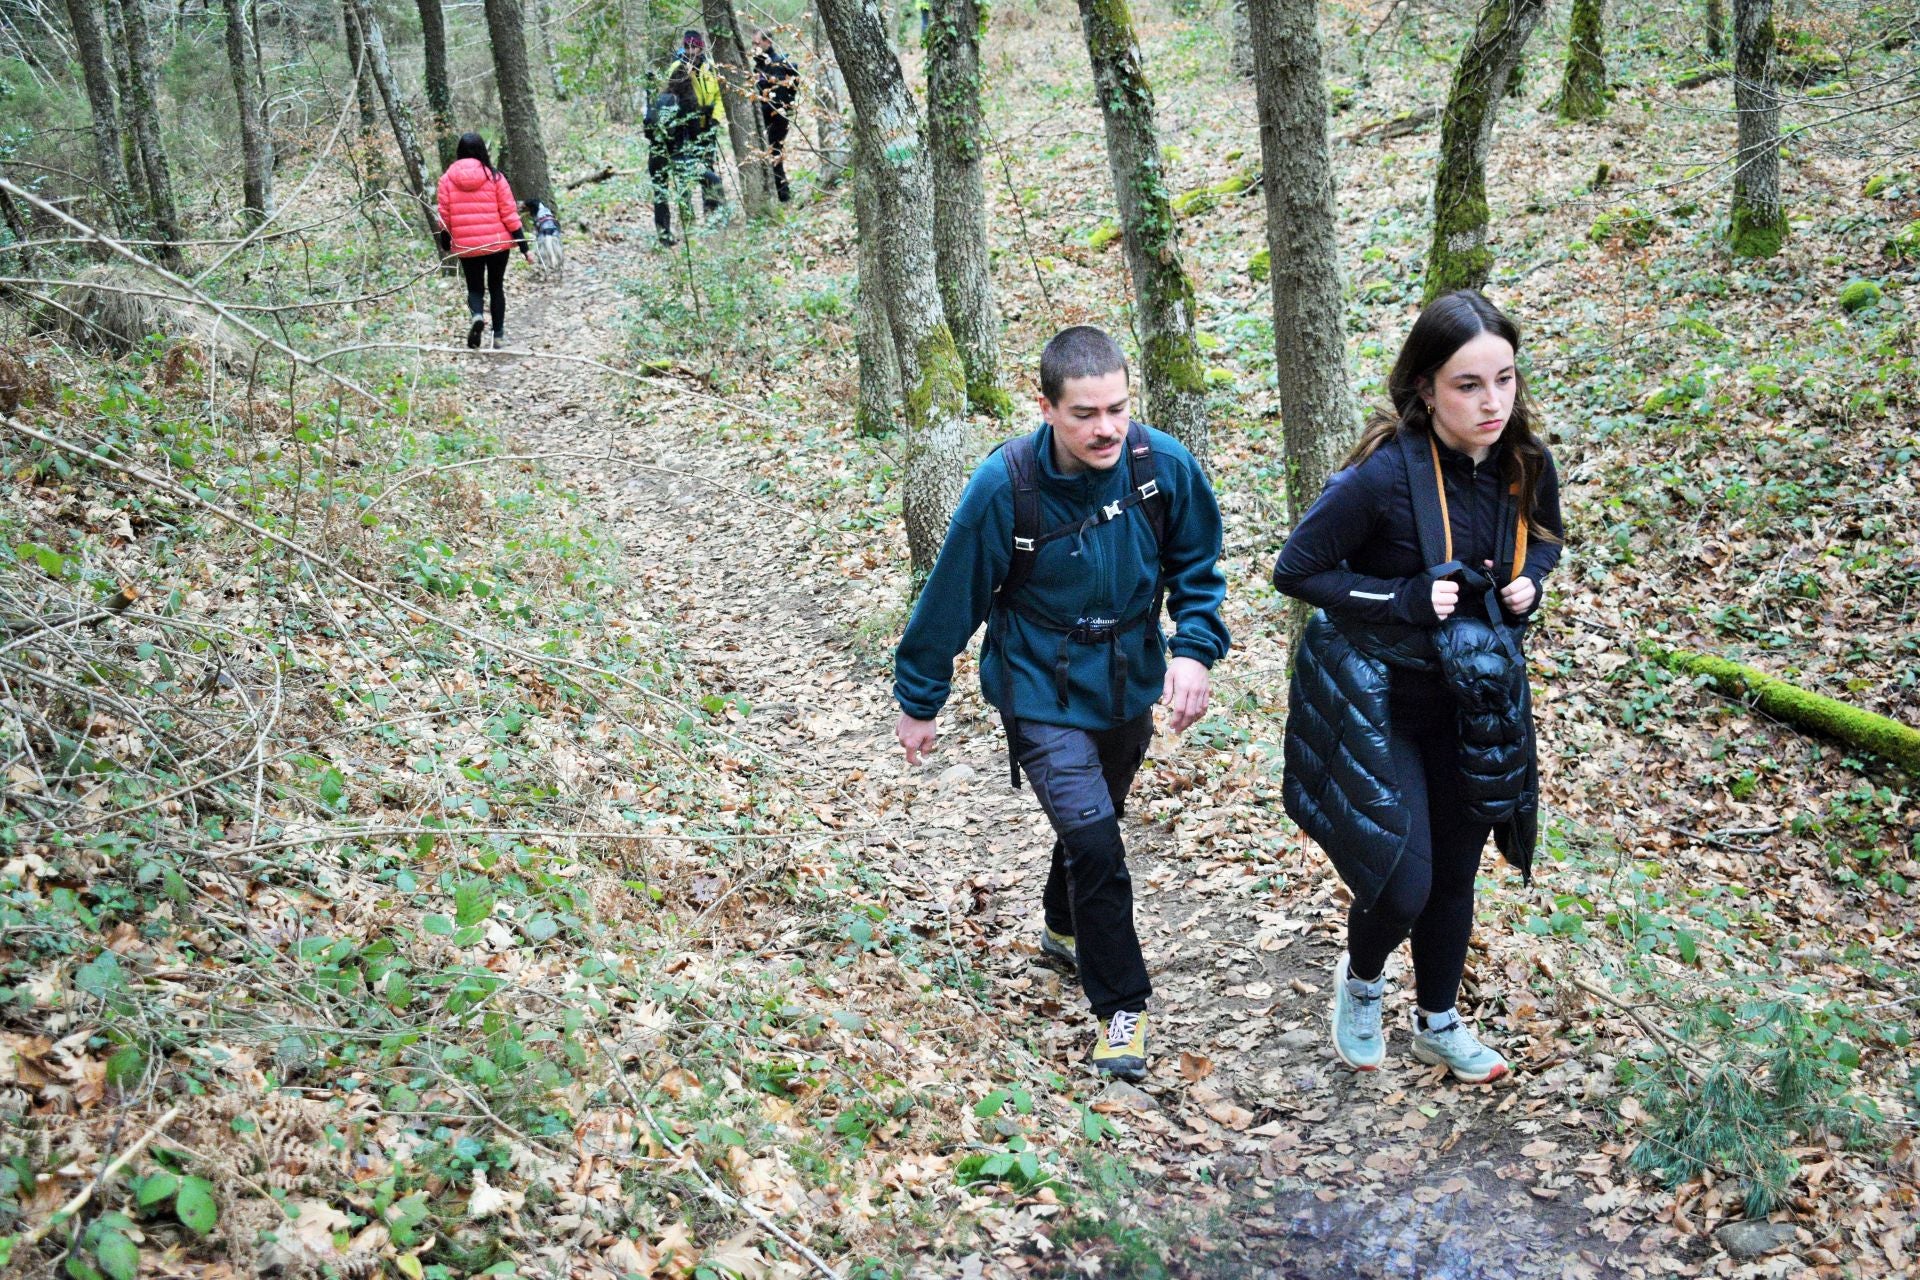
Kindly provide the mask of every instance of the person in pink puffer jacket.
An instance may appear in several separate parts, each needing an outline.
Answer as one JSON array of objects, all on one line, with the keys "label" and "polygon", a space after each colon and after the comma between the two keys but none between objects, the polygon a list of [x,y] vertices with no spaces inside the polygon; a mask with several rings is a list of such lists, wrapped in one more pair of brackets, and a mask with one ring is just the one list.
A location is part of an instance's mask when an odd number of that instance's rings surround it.
[{"label": "person in pink puffer jacket", "polygon": [[439,238],[441,250],[459,258],[467,286],[470,317],[467,347],[479,348],[486,325],[482,307],[490,294],[494,348],[502,348],[507,340],[504,330],[505,304],[503,282],[511,248],[517,244],[524,258],[530,252],[515,198],[506,177],[492,166],[484,139],[470,131],[458,139],[455,162],[445,171],[438,185]]}]

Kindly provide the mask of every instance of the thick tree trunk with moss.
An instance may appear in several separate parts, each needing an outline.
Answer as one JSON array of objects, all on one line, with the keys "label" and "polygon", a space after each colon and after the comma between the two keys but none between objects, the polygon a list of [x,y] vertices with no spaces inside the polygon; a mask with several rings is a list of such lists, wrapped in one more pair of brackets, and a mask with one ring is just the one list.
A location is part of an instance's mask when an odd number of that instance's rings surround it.
[{"label": "thick tree trunk with moss", "polygon": [[453,129],[453,107],[448,59],[446,23],[442,0],[416,0],[423,36],[424,85],[431,127],[441,168],[452,165],[458,136]]},{"label": "thick tree trunk with moss", "polygon": [[1484,287],[1491,270],[1490,215],[1486,195],[1486,162],[1498,109],[1530,35],[1545,11],[1545,0],[1488,0],[1456,71],[1442,122],[1441,155],[1434,191],[1434,225],[1426,269],[1425,297],[1428,301],[1454,289]]},{"label": "thick tree trunk with moss", "polygon": [[914,570],[921,575],[930,572],[964,482],[968,461],[965,376],[940,300],[936,275],[930,165],[915,104],[887,38],[886,21],[877,0],[821,0],[820,8],[856,113],[857,154],[863,162],[871,158],[881,233],[878,239],[887,313],[899,366],[905,413],[903,508]]},{"label": "thick tree trunk with moss", "polygon": [[118,92],[118,107],[116,115],[120,132],[121,167],[126,176],[132,207],[130,215],[136,222],[128,224],[131,231],[135,225],[144,226],[150,204],[144,165],[137,137],[128,117],[134,93],[131,61],[121,7],[119,0],[104,0],[105,32]]},{"label": "thick tree trunk with moss", "polygon": [[485,0],[484,5],[511,166],[507,175],[516,197],[522,200],[541,200],[556,208],[526,49],[524,11],[520,0]]},{"label": "thick tree trunk with moss", "polygon": [[1725,56],[1725,35],[1727,23],[1724,0],[1706,0],[1704,16],[1707,54],[1711,59],[1718,59]]},{"label": "thick tree trunk with moss", "polygon": [[226,0],[225,44],[238,112],[243,162],[243,202],[248,218],[257,224],[271,214],[272,149],[264,118],[258,78],[253,62],[255,45],[251,29],[255,19],[253,0]]},{"label": "thick tree trunk with moss", "polygon": [[401,155],[405,181],[418,206],[427,233],[430,239],[438,227],[435,199],[429,194],[429,180],[415,131],[410,106],[398,90],[387,53],[383,32],[369,0],[352,0],[360,28],[365,55]]},{"label": "thick tree trunk with moss", "polygon": [[1079,0],[1079,9],[1104,123],[1108,154],[1135,296],[1141,352],[1143,398],[1148,419],[1180,440],[1204,463],[1208,454],[1205,370],[1195,339],[1196,293],[1180,259],[1175,224],[1158,142],[1153,99],[1125,0]]},{"label": "thick tree trunk with moss", "polygon": [[750,66],[731,0],[702,0],[703,17],[707,27],[713,64],[721,84],[732,151],[738,167],[744,208],[749,217],[766,217],[776,206],[776,192],[770,162],[770,153],[753,88]]},{"label": "thick tree trunk with moss", "polygon": [[154,255],[164,265],[177,268],[183,261],[178,244],[183,238],[171,183],[168,161],[162,138],[158,99],[158,84],[143,0],[121,0],[121,11],[129,56],[131,96],[125,105],[131,130],[137,137],[145,175],[149,212],[159,240],[165,241]]},{"label": "thick tree trunk with moss", "polygon": [[126,162],[120,147],[121,126],[104,26],[96,0],[67,0],[67,8],[89,102],[96,164],[102,189],[107,192],[114,228],[123,236],[131,234],[136,226],[133,197],[128,182]]},{"label": "thick tree trunk with moss", "polygon": [[818,108],[817,144],[821,186],[833,188],[854,163],[850,137],[842,105],[845,100],[845,87],[816,7],[810,23],[810,34],[816,69],[813,77],[812,86]]},{"label": "thick tree trunk with moss", "polygon": [[900,374],[887,309],[880,250],[882,237],[880,208],[874,173],[875,161],[863,155],[855,161],[853,179],[858,249],[858,299],[856,319],[856,339],[859,373],[859,393],[855,419],[857,433],[876,437],[891,432],[898,422],[900,402]]},{"label": "thick tree trunk with moss", "polygon": [[934,222],[938,280],[945,312],[966,372],[968,398],[973,409],[1006,418],[1012,404],[999,378],[999,319],[992,294],[985,205],[984,156],[981,138],[980,12],[974,0],[932,0],[928,54],[928,134],[933,166]]},{"label": "thick tree trunk with moss", "polygon": [[1291,518],[1297,521],[1320,493],[1355,432],[1357,414],[1347,370],[1344,299],[1338,259],[1334,178],[1327,129],[1329,115],[1315,0],[1250,0],[1267,229],[1277,369],[1287,462],[1287,488]]},{"label": "thick tree trunk with moss", "polygon": [[1604,58],[1604,0],[1574,0],[1571,17],[1566,61],[1562,85],[1556,101],[1557,110],[1562,120],[1581,121],[1597,119],[1606,112],[1606,70]]},{"label": "thick tree trunk with moss", "polygon": [[377,90],[374,86],[369,58],[365,48],[358,11],[352,0],[342,0],[342,16],[344,47],[350,73],[353,77],[360,123],[360,135],[364,145],[370,145],[378,130],[379,111]]},{"label": "thick tree trunk with moss", "polygon": [[1737,167],[1734,176],[1729,248],[1736,257],[1769,257],[1779,252],[1789,229],[1779,189],[1779,163],[1781,100],[1774,79],[1775,34],[1771,0],[1734,0],[1735,34],[1735,100],[1737,119]]},{"label": "thick tree trunk with moss", "polygon": [[1755,706],[1765,713],[1807,731],[1823,735],[1892,762],[1914,777],[1920,778],[1920,729],[1812,692],[1731,660],[1680,650],[1669,650],[1651,642],[1643,642],[1643,651],[1663,665],[1683,675],[1706,678],[1721,694]]}]

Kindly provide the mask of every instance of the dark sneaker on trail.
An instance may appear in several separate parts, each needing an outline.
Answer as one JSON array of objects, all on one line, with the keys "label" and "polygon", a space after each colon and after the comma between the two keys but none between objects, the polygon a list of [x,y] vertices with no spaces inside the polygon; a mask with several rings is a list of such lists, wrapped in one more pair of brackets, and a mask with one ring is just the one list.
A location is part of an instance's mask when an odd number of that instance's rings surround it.
[{"label": "dark sneaker on trail", "polygon": [[1037,963],[1066,972],[1077,972],[1077,953],[1075,940],[1073,936],[1057,932],[1043,925],[1039,943],[1040,959]]},{"label": "dark sneaker on trail", "polygon": [[1384,974],[1369,983],[1351,977],[1349,972],[1350,958],[1344,951],[1336,962],[1332,1014],[1333,1044],[1338,1057],[1350,1067],[1359,1071],[1375,1071],[1384,1060],[1386,1038],[1382,1029],[1381,1004],[1385,987]]},{"label": "dark sneaker on trail", "polygon": [[1143,1080],[1147,1074],[1147,1016],[1144,1012],[1118,1011],[1113,1014],[1098,1033],[1092,1056],[1092,1064],[1098,1072],[1132,1082]]},{"label": "dark sneaker on trail", "polygon": [[485,329],[486,323],[484,317],[480,315],[473,315],[471,319],[466,344],[469,349],[479,349]]},{"label": "dark sneaker on trail", "polygon": [[1499,1079],[1509,1073],[1508,1063],[1498,1052],[1480,1041],[1453,1010],[1447,1010],[1424,1023],[1417,1010],[1413,1015],[1413,1056],[1424,1064],[1445,1066],[1457,1080],[1467,1083],[1483,1083]]}]

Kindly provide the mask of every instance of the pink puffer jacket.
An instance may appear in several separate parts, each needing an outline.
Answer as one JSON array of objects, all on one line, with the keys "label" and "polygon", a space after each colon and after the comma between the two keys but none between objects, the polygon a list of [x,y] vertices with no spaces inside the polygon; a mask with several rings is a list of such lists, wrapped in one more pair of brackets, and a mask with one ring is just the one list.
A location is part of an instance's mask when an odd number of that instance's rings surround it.
[{"label": "pink puffer jacket", "polygon": [[453,255],[464,258],[490,255],[514,247],[513,233],[521,229],[522,223],[510,185],[503,174],[491,172],[476,158],[457,159],[442,176],[438,186],[438,209],[442,226],[450,233]]}]

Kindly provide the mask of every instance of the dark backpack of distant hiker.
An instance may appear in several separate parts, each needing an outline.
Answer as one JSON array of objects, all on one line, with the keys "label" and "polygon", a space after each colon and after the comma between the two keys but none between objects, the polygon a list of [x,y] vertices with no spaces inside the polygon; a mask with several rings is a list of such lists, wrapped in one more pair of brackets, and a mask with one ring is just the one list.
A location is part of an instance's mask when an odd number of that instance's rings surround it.
[{"label": "dark backpack of distant hiker", "polygon": [[[1165,544],[1168,524],[1168,499],[1158,481],[1157,462],[1145,427],[1129,420],[1125,445],[1130,487],[1125,497],[1103,505],[1089,517],[1050,529],[1044,528],[1036,456],[1038,431],[1005,442],[995,450],[1003,455],[1013,490],[1014,509],[1013,546],[1007,572],[995,593],[989,619],[990,628],[1011,609],[1048,629],[1062,632],[1055,661],[1055,689],[1062,709],[1067,706],[1068,643],[1106,643],[1109,648],[1109,671],[1116,714],[1127,680],[1127,658],[1117,643],[1119,636],[1140,624],[1157,625],[1163,602],[1163,584],[1157,579],[1150,609],[1100,628],[1077,626],[1063,632],[1058,624],[1017,603],[1015,598],[1030,576],[1041,547],[1121,518],[1137,506],[1142,509],[1157,550]],[[1009,737],[1010,781],[1017,788],[1021,779]]]},{"label": "dark backpack of distant hiker", "polygon": [[772,110],[783,115],[788,114],[797,96],[799,73],[795,64],[784,54],[776,52],[756,55],[760,83],[759,88],[765,102]]},{"label": "dark backpack of distant hiker", "polygon": [[678,118],[683,108],[676,94],[664,89],[653,94],[646,110],[643,123],[650,139],[667,137],[667,132]]}]

